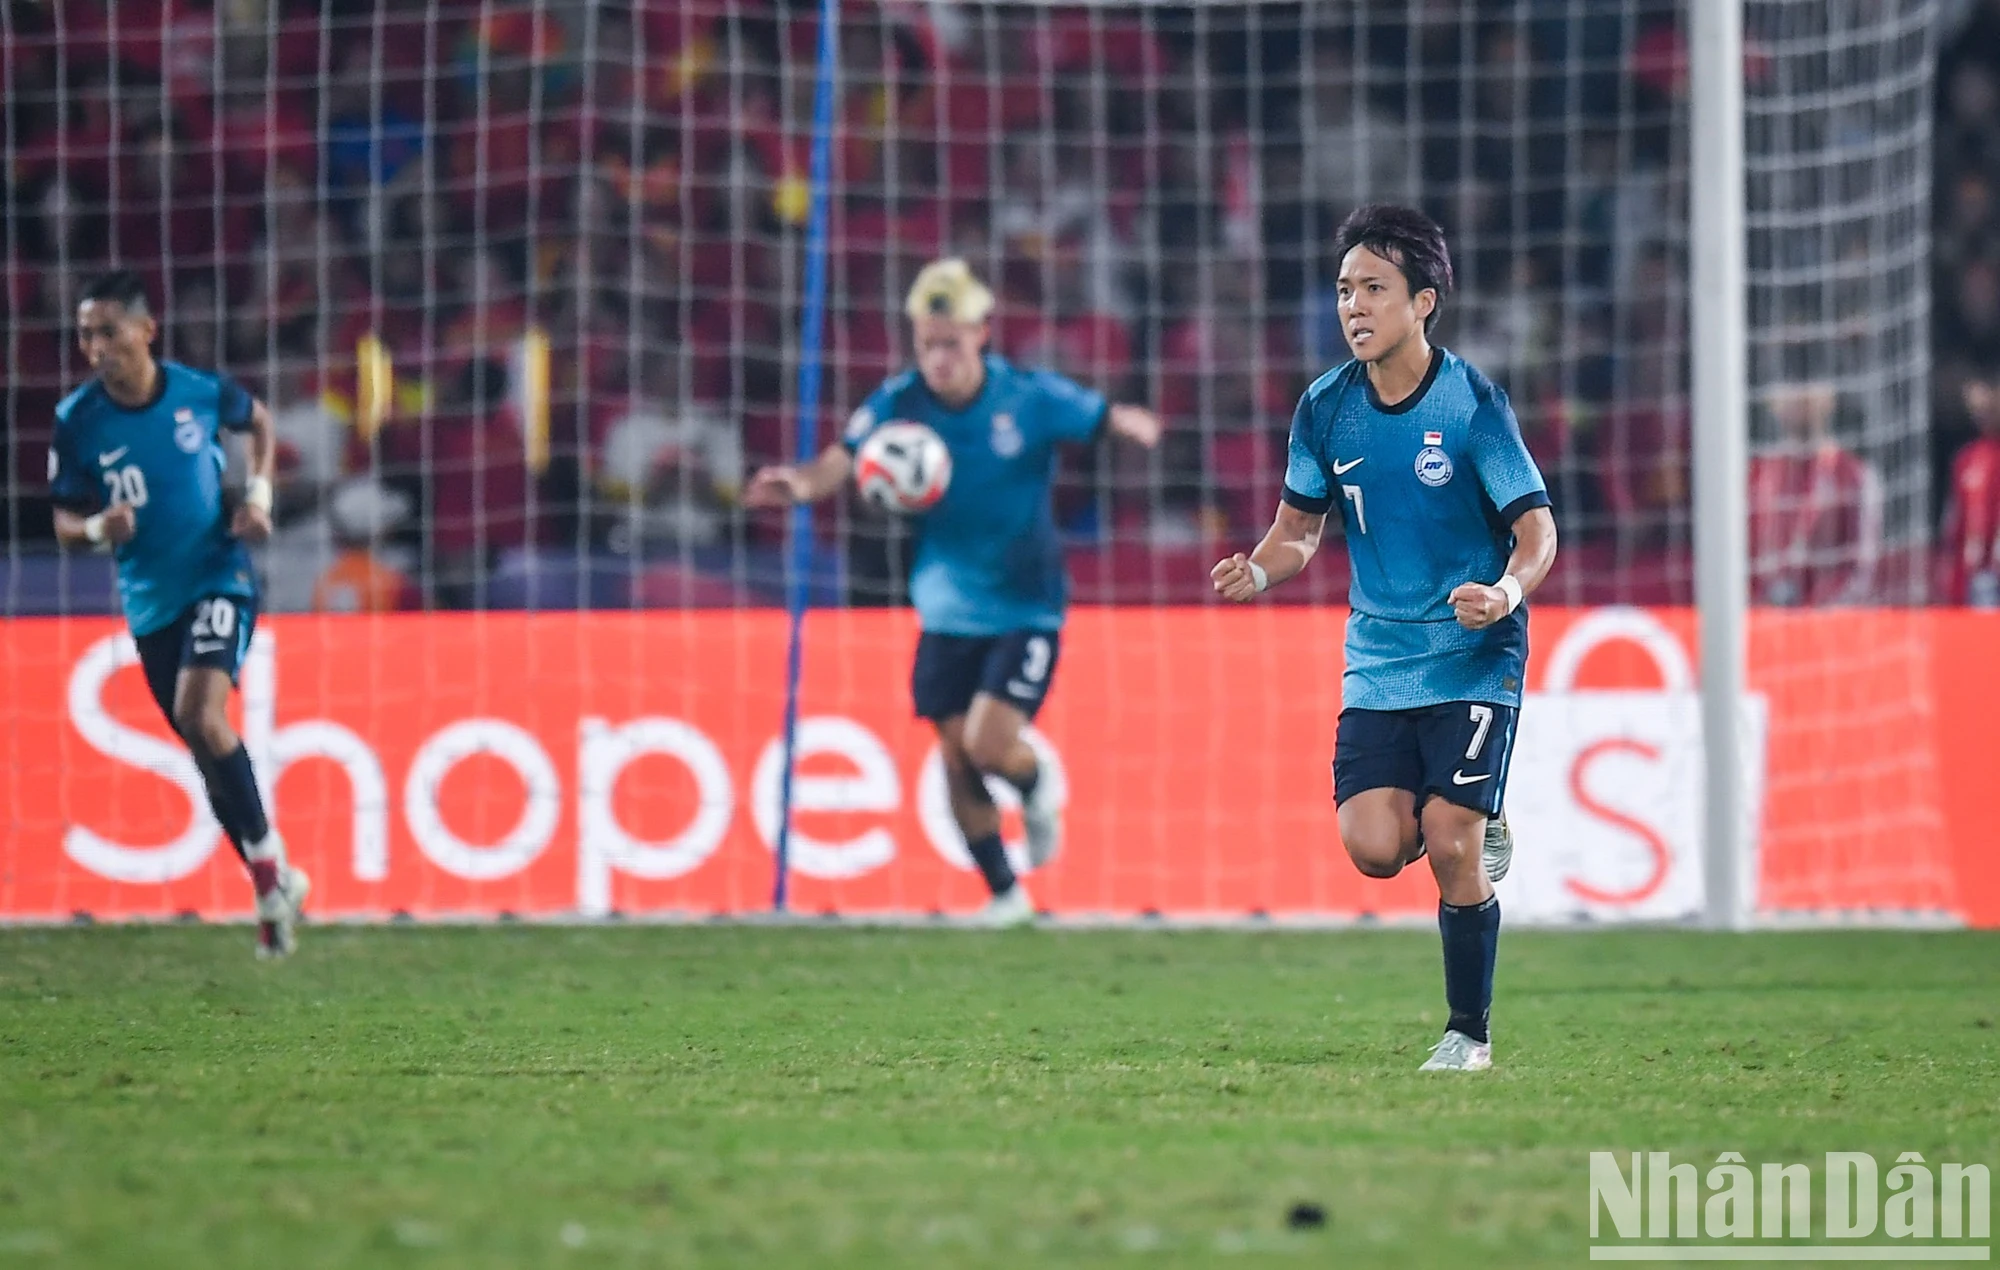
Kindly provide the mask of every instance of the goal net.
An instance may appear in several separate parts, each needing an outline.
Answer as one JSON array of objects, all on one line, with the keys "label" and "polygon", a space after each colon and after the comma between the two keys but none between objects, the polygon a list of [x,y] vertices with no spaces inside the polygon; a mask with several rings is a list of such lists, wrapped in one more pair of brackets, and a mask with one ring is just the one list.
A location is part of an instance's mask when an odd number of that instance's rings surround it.
[{"label": "goal net", "polygon": [[[1301,388],[1345,356],[1332,293],[1331,231],[1360,202],[1417,203],[1447,227],[1459,278],[1437,338],[1505,386],[1554,497],[1563,555],[1535,603],[1535,656],[1512,800],[1524,858],[1510,901],[1531,916],[1684,917],[1700,910],[1699,725],[1694,690],[1688,330],[1719,297],[1688,295],[1687,15],[1672,1],[1062,6],[843,0],[826,186],[812,182],[817,6],[766,0],[348,3],[344,0],[91,0],[6,7],[4,292],[6,824],[0,834],[0,917],[244,911],[248,896],[120,635],[110,562],[54,550],[43,465],[57,401],[87,376],[70,334],[79,282],[114,264],[140,271],[162,316],[161,354],[230,372],[272,406],[280,435],[279,531],[263,554],[264,615],[243,683],[242,724],[287,835],[331,914],[744,913],[770,903],[784,764],[787,521],[740,507],[746,473],[798,455],[801,365],[821,358],[820,439],[907,358],[902,292],[926,260],[962,255],[997,294],[996,351],[1162,413],[1167,437],[1151,454],[1108,444],[1063,455],[1054,493],[1078,603],[1036,737],[1070,798],[1066,854],[1030,885],[1058,913],[1191,916],[1424,914],[1426,879],[1366,882],[1340,857],[1328,781],[1348,569],[1338,541],[1270,603],[1239,611],[1212,602],[1209,564],[1256,541],[1279,499],[1286,428]],[[1956,911],[1930,676],[1926,219],[1933,4],[1752,0],[1746,12],[1754,461],[1751,469],[1757,906],[1767,912]],[[908,710],[914,622],[903,605],[913,529],[841,497],[813,516],[790,863],[797,908],[920,914],[972,905],[980,890],[947,811],[933,738]],[[811,290],[808,225],[824,199],[826,286]],[[822,347],[800,342],[813,307],[825,315]]]}]

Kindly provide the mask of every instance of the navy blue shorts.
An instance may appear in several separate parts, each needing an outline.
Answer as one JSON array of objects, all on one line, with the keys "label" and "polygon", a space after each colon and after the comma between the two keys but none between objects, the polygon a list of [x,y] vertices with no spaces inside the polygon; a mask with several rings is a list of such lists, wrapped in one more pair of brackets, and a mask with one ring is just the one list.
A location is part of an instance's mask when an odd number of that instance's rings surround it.
[{"label": "navy blue shorts", "polygon": [[1412,791],[1421,806],[1429,793],[1490,816],[1501,809],[1519,712],[1512,706],[1471,702],[1454,702],[1400,711],[1345,709],[1339,719],[1333,764],[1336,805],[1366,790],[1385,787]]},{"label": "navy blue shorts", "polygon": [[984,692],[1017,707],[1030,719],[1035,717],[1047,695],[1061,647],[1059,631],[1021,630],[998,636],[961,636],[924,632],[919,640],[912,677],[912,693],[917,717],[936,722],[966,714],[976,693]]},{"label": "navy blue shorts", "polygon": [[183,611],[175,620],[159,630],[134,638],[149,689],[161,709],[171,721],[176,684],[181,669],[193,667],[223,669],[235,684],[252,638],[257,615],[256,600],[239,597],[220,595],[203,598]]}]

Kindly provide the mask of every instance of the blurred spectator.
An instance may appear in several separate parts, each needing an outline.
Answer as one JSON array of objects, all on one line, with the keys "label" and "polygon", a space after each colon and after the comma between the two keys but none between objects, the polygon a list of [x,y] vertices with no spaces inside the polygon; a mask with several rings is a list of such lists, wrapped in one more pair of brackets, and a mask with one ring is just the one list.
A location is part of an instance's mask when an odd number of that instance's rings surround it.
[{"label": "blurred spectator", "polygon": [[1830,383],[1792,385],[1777,391],[1770,405],[1780,436],[1778,443],[1751,459],[1749,477],[1751,583],[1754,602],[1778,606],[1852,604],[1869,602],[1882,549],[1882,491],[1880,479],[1870,464],[1843,447],[1834,434],[1840,398]]},{"label": "blurred spectator", "polygon": [[661,546],[709,545],[719,540],[745,474],[742,431],[722,413],[684,391],[683,358],[673,352],[657,351],[640,355],[631,398],[608,413],[596,437],[594,468],[597,488],[619,546],[631,551],[642,544]]},{"label": "blurred spectator", "polygon": [[1975,260],[1992,247],[1994,228],[1998,223],[1991,173],[1973,170],[1959,173],[1949,185],[1940,187],[1941,221],[1933,245],[1935,265],[1942,275],[1949,276]]},{"label": "blurred spectator", "polygon": [[1691,494],[1689,471],[1689,417],[1667,350],[1655,347],[1628,358],[1622,367],[1620,388],[1597,437],[1597,456],[1603,495],[1623,543],[1646,550],[1666,546],[1688,510]]},{"label": "blurred spectator", "polygon": [[419,606],[421,596],[405,571],[392,561],[381,544],[408,521],[411,509],[408,497],[370,481],[357,479],[343,484],[330,499],[329,516],[336,553],[315,584],[312,606],[315,611],[337,613],[378,613]]},{"label": "blurred spectator", "polygon": [[281,488],[280,508],[297,503],[316,505],[321,495],[341,476],[349,437],[349,417],[323,388],[317,361],[297,361],[284,367],[269,402],[278,439]]},{"label": "blurred spectator", "polygon": [[1976,429],[1976,436],[1959,451],[1952,468],[1944,526],[1940,538],[1941,572],[1939,597],[1948,603],[2000,609],[2000,373],[1967,379],[1963,389],[1965,408]]},{"label": "blurred spectator", "polygon": [[1972,261],[1962,267],[1943,296],[1942,312],[1938,325],[1938,338],[1956,354],[1983,365],[2000,361],[2000,259],[1987,257]]},{"label": "blurred spectator", "polygon": [[440,377],[434,410],[409,424],[393,424],[385,431],[383,449],[398,473],[414,473],[423,491],[424,527],[428,551],[427,572],[437,588],[433,599],[448,607],[466,606],[477,600],[487,567],[501,549],[526,545],[530,536],[526,447],[519,416],[510,403],[512,390],[506,363],[483,355]]},{"label": "blurred spectator", "polygon": [[220,125],[222,153],[227,191],[248,201],[241,205],[252,206],[263,195],[268,172],[280,162],[297,172],[317,173],[318,149],[315,138],[315,123],[288,94],[271,95],[261,81],[233,82],[224,90]]},{"label": "blurred spectator", "polygon": [[383,96],[369,74],[375,53],[367,42],[348,45],[327,96],[325,171],[330,190],[352,216],[363,214],[369,196],[389,185],[407,166],[421,159],[426,143],[422,122]]},{"label": "blurred spectator", "polygon": [[1010,298],[996,320],[996,340],[1000,350],[1017,363],[1050,368],[1117,399],[1127,388],[1132,368],[1133,344],[1129,328],[1118,316],[1094,305],[1092,276],[1081,260],[1088,246],[1080,235],[1061,237],[1050,246],[1052,268],[1048,275],[1050,289],[1043,304]]},{"label": "blurred spectator", "polygon": [[173,359],[198,368],[217,369],[223,366],[221,339],[222,327],[219,296],[211,277],[196,274],[177,284],[172,294],[164,299],[173,320],[161,328],[160,342]]},{"label": "blurred spectator", "polygon": [[1302,99],[1299,131],[1309,145],[1306,161],[1308,180],[1337,221],[1358,205],[1369,202],[1411,202],[1415,200],[1416,147],[1412,131],[1402,119],[1374,107],[1364,75],[1358,72],[1344,36],[1325,35],[1313,42],[1309,86]]},{"label": "blurred spectator", "polygon": [[1982,436],[1963,412],[1965,398],[1961,386],[1970,378],[1988,376],[2000,359],[2000,212],[2000,191],[1994,184],[2000,169],[2000,4],[1981,0],[1963,5],[1942,24],[1936,83],[1937,99],[1933,151],[1935,189],[1932,246],[1932,340],[1935,479],[1932,485],[1942,501],[1952,493],[1961,448]]},{"label": "blurred spectator", "polygon": [[1001,285],[1016,302],[1037,303],[1052,290],[1052,276],[1062,268],[1080,272],[1085,289],[1081,297],[1090,311],[1123,317],[1129,313],[1129,303],[1119,281],[1126,264],[1126,250],[1112,226],[1108,190],[1088,144],[1068,139],[1052,146],[1024,138],[1008,144],[1005,162],[1006,187],[993,212],[993,230],[1006,246],[1007,262]]}]

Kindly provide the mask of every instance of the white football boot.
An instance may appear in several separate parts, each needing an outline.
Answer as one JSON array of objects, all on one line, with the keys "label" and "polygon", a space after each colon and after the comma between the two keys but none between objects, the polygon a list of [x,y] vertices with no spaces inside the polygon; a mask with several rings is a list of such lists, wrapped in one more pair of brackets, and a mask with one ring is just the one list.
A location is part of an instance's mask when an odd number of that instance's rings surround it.
[{"label": "white football boot", "polygon": [[973,924],[979,927],[993,929],[1003,929],[1033,924],[1037,914],[1031,898],[1024,884],[1017,880],[1010,890],[993,898],[973,917]]},{"label": "white football boot", "polygon": [[296,926],[311,889],[310,877],[301,869],[286,865],[281,868],[279,887],[257,900],[258,936],[256,952],[259,959],[274,959],[289,956],[296,948]]},{"label": "white football boot", "polygon": [[1479,1042],[1458,1031],[1448,1030],[1438,1044],[1433,1047],[1430,1058],[1420,1066],[1420,1071],[1483,1071],[1491,1068],[1491,1042]]},{"label": "white football boot", "polygon": [[1062,812],[1057,800],[1055,784],[1045,767],[1033,790],[1023,801],[1022,811],[1030,869],[1040,870],[1053,860],[1060,850],[1063,829]]},{"label": "white football boot", "polygon": [[1514,848],[1514,839],[1503,809],[1487,820],[1482,849],[1482,862],[1490,882],[1498,883],[1509,873]]}]

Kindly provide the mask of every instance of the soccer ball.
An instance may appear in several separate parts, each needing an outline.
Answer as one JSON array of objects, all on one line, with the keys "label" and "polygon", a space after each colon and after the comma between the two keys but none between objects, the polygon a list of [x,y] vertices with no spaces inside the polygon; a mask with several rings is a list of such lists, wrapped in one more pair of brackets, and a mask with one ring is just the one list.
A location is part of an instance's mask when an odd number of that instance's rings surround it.
[{"label": "soccer ball", "polygon": [[873,431],[860,448],[854,479],[862,498],[890,513],[913,514],[930,510],[944,495],[951,479],[952,463],[947,445],[931,428],[919,423],[892,420]]}]

